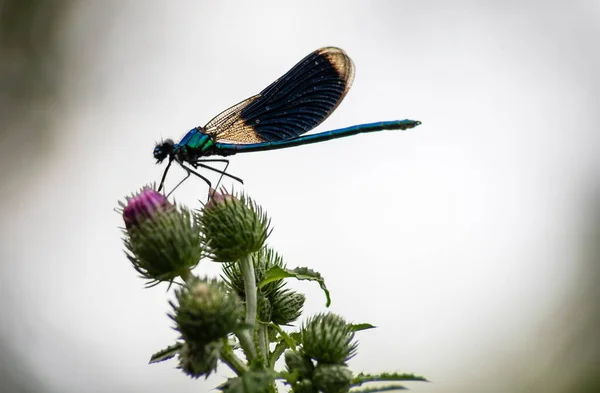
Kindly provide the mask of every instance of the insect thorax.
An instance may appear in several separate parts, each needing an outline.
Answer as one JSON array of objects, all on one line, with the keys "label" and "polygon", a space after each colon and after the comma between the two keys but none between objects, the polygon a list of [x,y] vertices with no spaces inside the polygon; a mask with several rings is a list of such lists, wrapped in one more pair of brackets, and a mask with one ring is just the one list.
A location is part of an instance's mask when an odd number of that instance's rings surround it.
[{"label": "insect thorax", "polygon": [[202,157],[213,155],[215,154],[215,144],[211,135],[204,133],[200,127],[192,130],[189,134],[185,136],[183,140],[175,147],[174,152],[178,159],[182,161],[192,162]]}]

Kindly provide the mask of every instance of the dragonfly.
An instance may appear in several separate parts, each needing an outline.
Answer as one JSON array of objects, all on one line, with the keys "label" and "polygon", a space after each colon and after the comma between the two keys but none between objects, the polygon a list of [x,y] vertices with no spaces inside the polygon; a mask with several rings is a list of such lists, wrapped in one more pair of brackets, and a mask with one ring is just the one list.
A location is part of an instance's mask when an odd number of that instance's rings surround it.
[{"label": "dragonfly", "polygon": [[[351,87],[355,76],[355,64],[342,49],[335,47],[323,47],[309,54],[286,73],[259,93],[244,100],[217,115],[203,127],[199,126],[192,129],[176,144],[171,138],[156,144],[153,154],[158,165],[168,158],[168,164],[162,176],[158,191],[163,188],[169,168],[174,160],[188,173],[171,192],[193,174],[211,186],[210,180],[196,170],[204,168],[221,174],[219,183],[224,175],[243,184],[243,180],[226,172],[229,165],[229,159],[207,158],[213,156],[227,157],[236,154],[272,150],[316,143],[358,134],[386,130],[406,130],[421,125],[420,121],[404,119],[363,124],[312,134],[304,135],[328,118],[343,100]],[[211,166],[220,162],[225,164],[224,171]]]}]

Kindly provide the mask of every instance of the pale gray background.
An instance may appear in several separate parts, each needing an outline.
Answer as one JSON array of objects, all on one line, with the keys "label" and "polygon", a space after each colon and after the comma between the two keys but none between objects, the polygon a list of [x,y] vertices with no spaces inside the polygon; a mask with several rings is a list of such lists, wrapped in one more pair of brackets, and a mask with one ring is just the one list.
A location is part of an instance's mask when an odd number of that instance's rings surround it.
[{"label": "pale gray background", "polygon": [[[150,353],[172,343],[176,336],[167,317],[165,286],[146,290],[122,252],[120,216],[112,210],[120,199],[147,183],[158,181],[164,167],[155,166],[151,153],[155,142],[167,137],[177,139],[231,105],[261,90],[315,48],[332,45],[344,48],[357,65],[356,81],[347,98],[319,131],[375,121],[411,118],[424,123],[410,132],[381,132],[305,147],[232,157],[230,171],[246,180],[243,189],[267,209],[275,228],[268,243],[281,252],[290,266],[307,265],[323,273],[334,299],[331,309],[356,322],[371,322],[380,328],[360,334],[360,353],[351,363],[353,370],[414,372],[432,379],[433,384],[410,384],[416,392],[559,391],[590,365],[590,353],[572,354],[573,362],[560,351],[572,347],[573,312],[586,306],[585,281],[597,273],[598,254],[587,255],[598,235],[591,230],[600,189],[598,49],[600,7],[597,2],[502,2],[344,1],[260,2],[140,1],[77,1],[60,16],[61,58],[57,98],[41,108],[25,107],[24,111],[47,113],[47,135],[38,137],[39,122],[28,124],[28,113],[2,140],[1,330],[7,370],[47,391],[208,392],[230,374],[224,365],[207,381],[193,381],[174,369],[175,361],[148,366]],[[177,200],[194,208],[207,192],[201,181],[191,180],[175,194]],[[290,283],[307,294],[306,316],[324,310],[324,297],[314,284]],[[215,275],[220,266],[203,260],[196,272]],[[591,334],[582,349],[598,348],[598,336]],[[174,169],[168,179],[172,186],[183,172]]]}]

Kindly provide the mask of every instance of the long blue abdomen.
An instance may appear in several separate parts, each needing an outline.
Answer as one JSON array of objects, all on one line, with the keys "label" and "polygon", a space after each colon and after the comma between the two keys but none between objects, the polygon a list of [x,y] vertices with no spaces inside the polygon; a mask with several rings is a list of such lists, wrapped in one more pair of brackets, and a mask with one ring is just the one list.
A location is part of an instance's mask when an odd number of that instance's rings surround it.
[{"label": "long blue abdomen", "polygon": [[422,122],[410,120],[399,120],[395,121],[389,121],[372,123],[353,126],[341,129],[338,129],[310,135],[306,135],[287,140],[247,144],[215,143],[216,149],[231,154],[247,152],[265,151],[279,149],[308,144],[317,143],[333,139],[341,138],[358,134],[386,130],[405,130],[418,126]]}]

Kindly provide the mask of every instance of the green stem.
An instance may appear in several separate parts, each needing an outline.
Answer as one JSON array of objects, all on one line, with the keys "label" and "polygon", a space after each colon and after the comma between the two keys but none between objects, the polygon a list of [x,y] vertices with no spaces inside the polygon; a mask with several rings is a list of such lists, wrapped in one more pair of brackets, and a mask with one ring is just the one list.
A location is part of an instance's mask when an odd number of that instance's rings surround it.
[{"label": "green stem", "polygon": [[270,369],[274,369],[276,361],[278,360],[288,347],[287,343],[284,342],[286,341],[281,341],[281,342],[277,344],[270,357],[268,366]]},{"label": "green stem", "polygon": [[256,356],[256,350],[251,336],[250,329],[244,329],[236,333],[235,333],[239,341],[240,345],[246,355],[248,362],[252,361]]},{"label": "green stem", "polygon": [[244,289],[246,304],[246,324],[254,326],[256,321],[257,309],[257,292],[256,279],[253,264],[253,260],[249,254],[241,260],[241,269],[244,281]]},{"label": "green stem", "polygon": [[255,274],[253,264],[253,260],[249,254],[240,260],[241,271],[243,276],[246,312],[245,324],[249,326],[249,329],[244,329],[238,336],[241,345],[249,361],[253,360],[256,356],[256,349],[253,342],[252,335],[256,321],[257,309],[257,290]]},{"label": "green stem", "polygon": [[248,367],[244,364],[242,360],[237,357],[231,348],[225,348],[221,354],[221,360],[231,368],[238,376],[242,374],[247,371],[248,371]]},{"label": "green stem", "polygon": [[258,336],[259,346],[261,351],[263,355],[263,362],[266,367],[268,364],[269,350],[268,345],[267,326],[261,323],[259,326],[258,331]]}]

